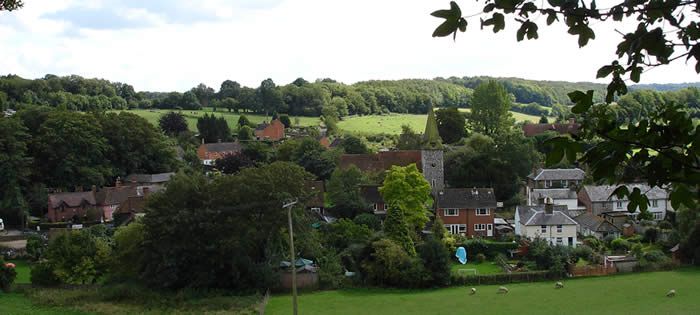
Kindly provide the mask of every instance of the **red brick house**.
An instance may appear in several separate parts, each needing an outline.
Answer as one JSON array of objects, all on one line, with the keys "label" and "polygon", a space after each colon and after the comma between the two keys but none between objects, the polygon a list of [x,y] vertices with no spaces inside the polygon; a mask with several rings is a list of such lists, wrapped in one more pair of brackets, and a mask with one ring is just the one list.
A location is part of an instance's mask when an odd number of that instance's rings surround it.
[{"label": "red brick house", "polygon": [[437,200],[436,214],[441,218],[447,230],[452,234],[459,234],[471,237],[494,237],[494,212],[497,206],[497,202],[492,188],[448,188],[438,193]]},{"label": "red brick house", "polygon": [[279,119],[275,119],[269,123],[263,123],[258,125],[255,130],[254,133],[257,139],[260,140],[278,141],[283,139],[285,136],[285,128],[283,123]]},{"label": "red brick house", "polygon": [[522,126],[523,131],[525,136],[530,137],[538,135],[543,133],[547,131],[552,131],[556,132],[560,134],[568,134],[575,135],[579,133],[580,124],[576,123],[572,118],[568,123],[546,123],[548,124],[541,123],[535,124],[531,123],[527,123]]},{"label": "red brick house", "polygon": [[202,163],[209,166],[213,165],[216,160],[219,159],[228,154],[232,154],[236,155],[241,153],[243,148],[241,144],[237,142],[214,143],[202,144],[197,148],[197,154]]},{"label": "red brick house", "polygon": [[122,186],[118,181],[116,187],[104,187],[95,194],[98,209],[100,209],[102,213],[102,217],[104,221],[113,221],[113,214],[121,204],[127,201],[132,196],[139,196],[138,191],[136,186]]},{"label": "red brick house", "polygon": [[48,195],[48,213],[47,215],[50,222],[70,221],[74,218],[83,218],[87,213],[88,209],[93,208],[97,208],[96,193],[94,189],[93,190],[84,192],[76,192],[56,193]]}]

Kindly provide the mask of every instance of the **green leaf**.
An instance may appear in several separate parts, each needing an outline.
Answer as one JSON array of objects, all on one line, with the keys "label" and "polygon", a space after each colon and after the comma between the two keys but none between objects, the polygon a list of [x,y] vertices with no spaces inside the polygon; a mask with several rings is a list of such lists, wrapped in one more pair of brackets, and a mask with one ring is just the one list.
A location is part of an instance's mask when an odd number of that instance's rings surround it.
[{"label": "green leaf", "polygon": [[458,23],[458,27],[461,32],[465,32],[468,24],[467,20],[463,18],[460,18]]},{"label": "green leaf", "polygon": [[549,14],[546,21],[547,25],[551,25],[554,21],[558,20],[558,16],[557,18],[556,14]]},{"label": "green leaf", "polygon": [[631,69],[630,78],[631,80],[636,83],[639,83],[641,74],[643,70],[643,68],[639,67],[634,67]]},{"label": "green leaf", "polygon": [[601,67],[597,72],[596,78],[602,78],[606,77],[614,70],[614,66],[608,65]]},{"label": "green leaf", "polygon": [[432,37],[444,37],[456,32],[458,28],[458,22],[455,20],[448,19],[436,28],[432,35]]},{"label": "green leaf", "polygon": [[431,16],[432,16],[440,18],[448,19],[452,16],[452,12],[449,10],[438,10],[433,12],[432,11]]},{"label": "green leaf", "polygon": [[576,105],[572,108],[572,112],[576,114],[580,114],[588,110],[593,104],[593,96],[594,90],[588,90],[587,92],[577,91],[572,92],[568,93],[569,99]]}]

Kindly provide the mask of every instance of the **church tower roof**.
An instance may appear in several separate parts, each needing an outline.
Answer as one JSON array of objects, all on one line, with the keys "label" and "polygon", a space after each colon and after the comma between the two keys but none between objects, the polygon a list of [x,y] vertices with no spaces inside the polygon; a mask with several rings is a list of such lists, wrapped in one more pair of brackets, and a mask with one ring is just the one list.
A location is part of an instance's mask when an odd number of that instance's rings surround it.
[{"label": "church tower roof", "polygon": [[432,106],[429,110],[425,129],[423,137],[423,149],[442,149],[442,142],[438,131],[436,118]]}]

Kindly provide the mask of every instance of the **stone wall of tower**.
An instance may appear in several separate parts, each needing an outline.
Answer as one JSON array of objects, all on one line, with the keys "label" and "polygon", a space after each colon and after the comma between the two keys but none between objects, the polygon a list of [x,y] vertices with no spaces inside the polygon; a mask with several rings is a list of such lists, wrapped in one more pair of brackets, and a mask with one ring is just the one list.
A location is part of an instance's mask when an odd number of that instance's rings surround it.
[{"label": "stone wall of tower", "polygon": [[444,189],[444,157],[443,159],[444,152],[441,150],[435,150],[423,149],[421,152],[421,156],[422,172],[427,181],[430,183],[433,196],[437,196],[438,192]]}]

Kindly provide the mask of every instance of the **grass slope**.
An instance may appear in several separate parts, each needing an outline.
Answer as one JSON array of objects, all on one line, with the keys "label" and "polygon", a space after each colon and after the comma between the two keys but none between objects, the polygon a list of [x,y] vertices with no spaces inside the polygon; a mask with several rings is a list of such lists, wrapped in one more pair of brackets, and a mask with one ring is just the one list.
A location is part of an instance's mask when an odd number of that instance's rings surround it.
[{"label": "grass slope", "polygon": [[[301,295],[299,299],[299,313],[304,314],[480,314],[565,314],[569,315],[582,314],[697,314],[700,307],[700,288],[697,284],[700,280],[700,269],[688,269],[678,271],[620,275],[616,276],[566,280],[564,289],[554,289],[554,282],[527,283],[506,285],[511,290],[509,294],[496,294],[497,286],[479,286],[477,294],[470,297],[467,286],[428,290],[362,289],[353,289],[321,292]],[[289,314],[291,310],[291,299],[289,295],[278,295],[271,298],[265,314]],[[673,287],[679,293],[675,298],[666,298],[665,293]]]}]

